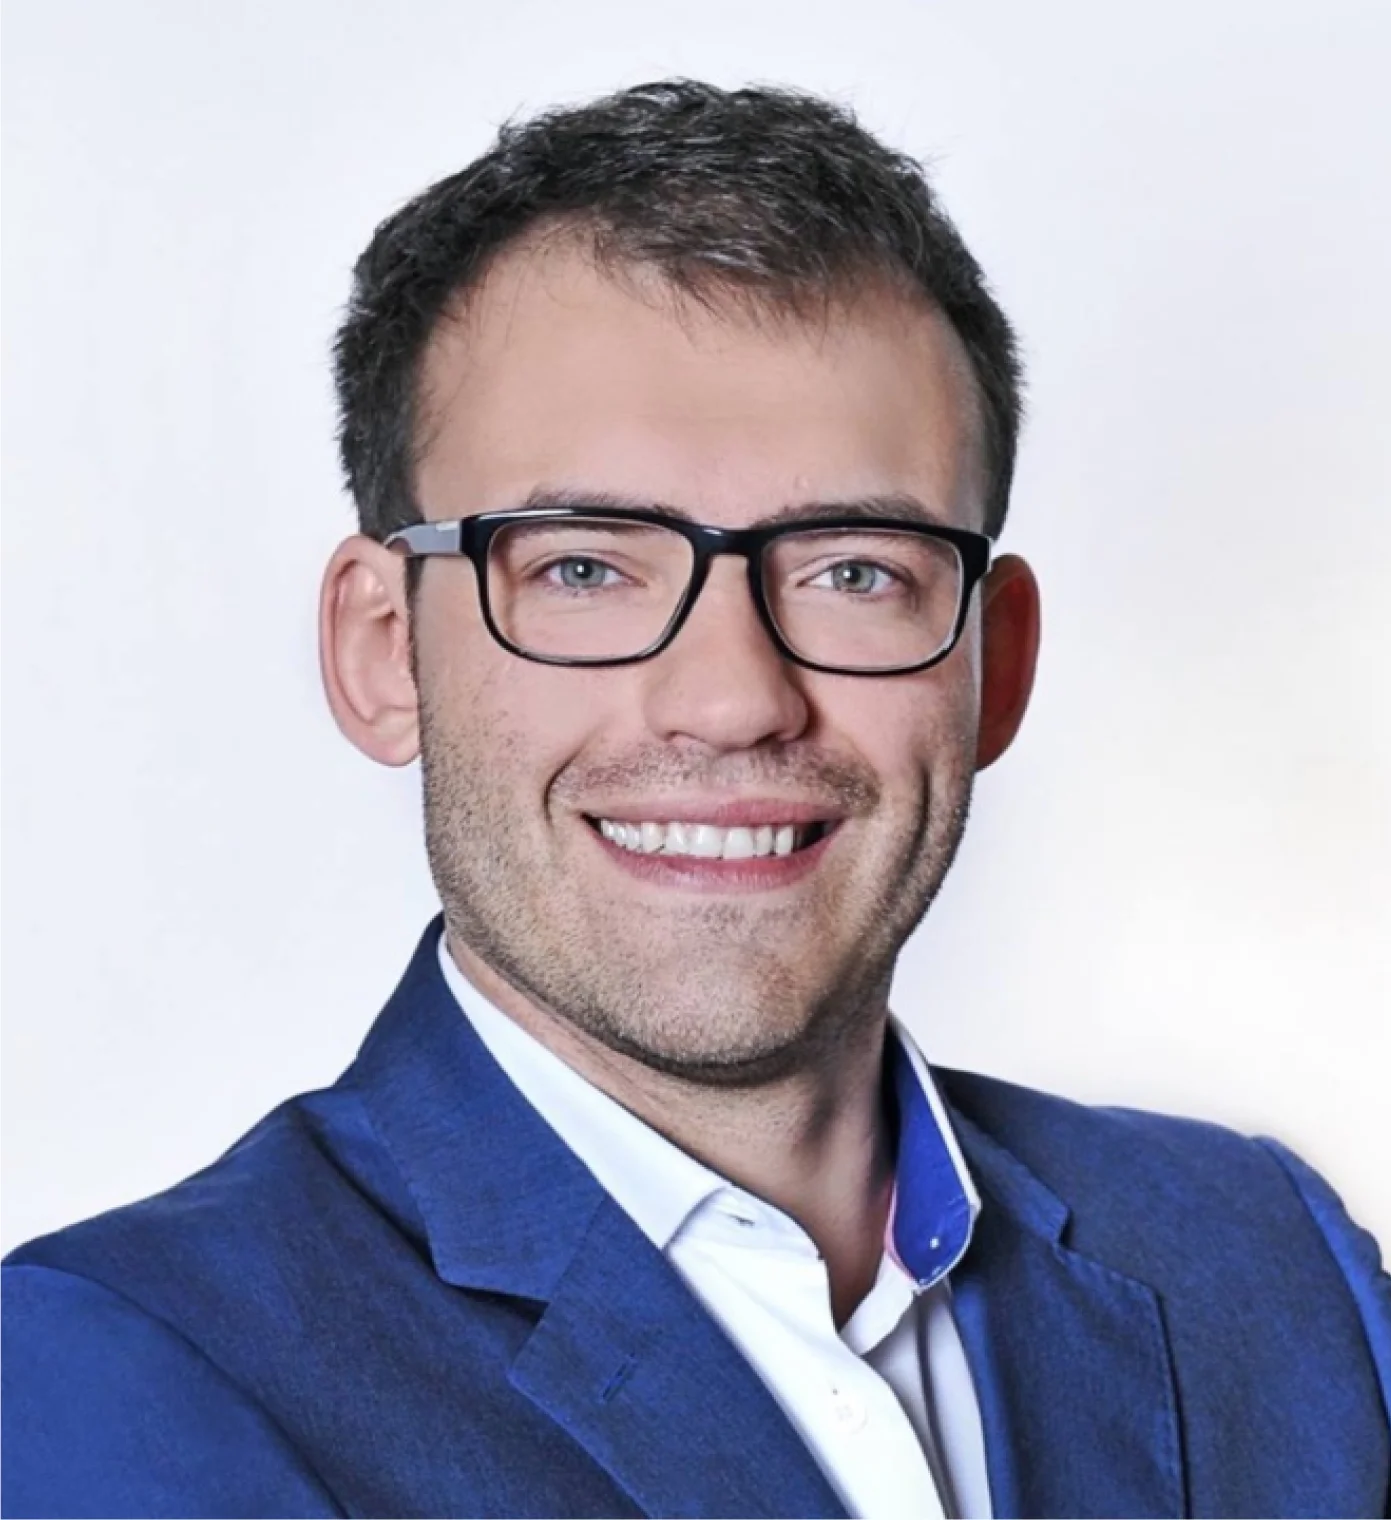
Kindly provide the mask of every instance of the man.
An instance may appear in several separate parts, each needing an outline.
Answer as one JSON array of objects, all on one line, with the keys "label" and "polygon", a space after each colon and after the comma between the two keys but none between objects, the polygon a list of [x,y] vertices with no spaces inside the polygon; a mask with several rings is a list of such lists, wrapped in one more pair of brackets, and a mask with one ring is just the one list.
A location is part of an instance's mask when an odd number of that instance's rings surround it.
[{"label": "man", "polygon": [[973,776],[1009,748],[1027,708],[1039,636],[1038,589],[1024,561],[992,551],[1006,514],[1019,413],[1019,372],[1011,330],[919,172],[822,101],[666,82],[505,130],[493,150],[386,221],[361,260],[337,351],[344,461],[363,529],[333,556],[322,601],[323,671],[335,718],[353,743],[387,765],[422,758],[428,852],[443,907],[355,1064],[334,1087],[287,1102],[209,1169],[168,1193],[22,1247],[6,1266],[6,1512],[17,1515],[976,1515],[1385,1514],[1391,1290],[1372,1245],[1317,1176],[1280,1146],[1158,1116],[1099,1110],[926,1064],[886,1005],[895,957],[943,881],[964,827]]}]

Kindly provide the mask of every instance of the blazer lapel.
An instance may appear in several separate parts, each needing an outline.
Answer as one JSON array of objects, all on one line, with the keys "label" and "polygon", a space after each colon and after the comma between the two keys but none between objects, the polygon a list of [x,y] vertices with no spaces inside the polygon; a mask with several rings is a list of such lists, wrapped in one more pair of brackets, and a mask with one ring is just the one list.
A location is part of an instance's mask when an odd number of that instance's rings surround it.
[{"label": "blazer lapel", "polygon": [[406,975],[369,1036],[351,1075],[376,1128],[405,1178],[437,1273],[453,1286],[532,1299],[548,1305],[508,1372],[513,1386],[556,1421],[650,1514],[842,1517],[845,1509],[768,1390],[663,1257],[507,1079],[458,1008],[438,968],[438,921],[426,935]]},{"label": "blazer lapel", "polygon": [[979,1398],[994,1512],[1002,1516],[1178,1516],[1187,1513],[1174,1376],[1158,1298],[1149,1287],[1067,1248],[1062,1239],[1069,1211],[1030,1171],[963,1116],[954,1112],[953,1125],[986,1199],[971,1247],[952,1277],[954,1311]]},{"label": "blazer lapel", "polygon": [[566,1429],[650,1515],[844,1516],[844,1507],[761,1382],[662,1257],[612,1201],[606,1199],[541,1320],[512,1367],[511,1382]]}]

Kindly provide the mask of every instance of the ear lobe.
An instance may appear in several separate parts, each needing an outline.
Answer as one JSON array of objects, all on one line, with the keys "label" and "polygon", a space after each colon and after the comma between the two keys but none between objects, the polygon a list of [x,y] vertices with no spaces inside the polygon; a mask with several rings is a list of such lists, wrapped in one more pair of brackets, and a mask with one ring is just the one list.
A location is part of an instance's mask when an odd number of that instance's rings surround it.
[{"label": "ear lobe", "polygon": [[325,571],[320,600],[320,665],[328,703],[340,730],[354,745],[379,763],[395,766],[411,763],[419,751],[419,711],[410,655],[410,632],[403,560],[373,540],[357,534],[340,545]]},{"label": "ear lobe", "polygon": [[976,766],[978,770],[988,767],[1010,747],[1023,721],[1033,689],[1041,631],[1039,586],[1028,563],[1014,554],[997,559],[982,587],[981,636],[981,693]]}]

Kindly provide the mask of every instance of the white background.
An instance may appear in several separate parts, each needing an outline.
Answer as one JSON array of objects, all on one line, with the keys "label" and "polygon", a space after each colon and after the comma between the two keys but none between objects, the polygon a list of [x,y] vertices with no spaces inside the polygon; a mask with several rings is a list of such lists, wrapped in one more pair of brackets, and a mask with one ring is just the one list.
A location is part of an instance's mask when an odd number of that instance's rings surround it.
[{"label": "white background", "polygon": [[5,33],[6,555],[5,1243],[164,1186],[217,1154],[282,1096],[331,1080],[350,1057],[435,906],[419,840],[417,774],[377,771],[338,738],[319,697],[312,619],[320,566],[352,517],[337,480],[327,350],[354,258],[383,214],[484,148],[503,117],[670,73],[803,84],[851,101],[874,130],[935,164],[936,182],[1024,335],[1033,411],[1006,545],[1034,558],[1046,593],[1046,640],[1036,708],[1015,752],[985,778],[956,875],[903,961],[895,1002],[934,1057],[1075,1095],[1199,1115],[1284,1138],[1330,1175],[1361,1219],[1391,1241],[1389,750],[1391,299],[1387,92],[1391,5],[1340,0],[1086,4],[1071,0],[700,0],[191,3],[187,0],[7,0]]}]

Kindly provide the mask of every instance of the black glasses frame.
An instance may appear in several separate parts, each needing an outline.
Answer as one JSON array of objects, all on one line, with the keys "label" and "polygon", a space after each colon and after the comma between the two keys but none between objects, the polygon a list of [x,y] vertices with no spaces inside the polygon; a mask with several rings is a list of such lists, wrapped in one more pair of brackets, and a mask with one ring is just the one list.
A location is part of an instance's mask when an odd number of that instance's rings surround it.
[{"label": "black glasses frame", "polygon": [[[654,510],[600,507],[566,506],[492,512],[457,520],[421,522],[393,532],[383,539],[384,546],[409,559],[443,556],[466,557],[474,566],[485,625],[497,644],[518,657],[537,663],[562,666],[611,667],[637,663],[654,657],[668,648],[680,632],[704,586],[713,557],[731,554],[745,559],[751,597],[762,624],[780,655],[801,667],[830,674],[886,676],[916,673],[939,663],[953,651],[964,629],[972,592],[990,568],[993,545],[989,536],[974,531],[894,518],[832,515],[748,528],[727,528],[698,524]],[[494,620],[488,585],[488,553],[493,537],[513,523],[568,519],[595,519],[648,524],[672,530],[687,540],[694,554],[689,584],[664,630],[652,644],[636,654],[619,657],[576,657],[544,655],[522,648],[507,638]],[[762,572],[763,552],[776,540],[793,534],[828,530],[891,530],[941,540],[955,547],[962,572],[955,622],[946,643],[926,661],[888,668],[841,667],[811,661],[790,646],[781,632],[766,598]]]}]

